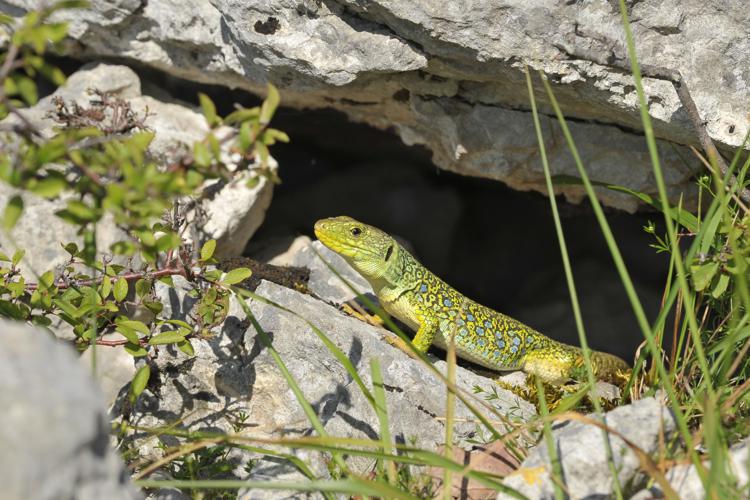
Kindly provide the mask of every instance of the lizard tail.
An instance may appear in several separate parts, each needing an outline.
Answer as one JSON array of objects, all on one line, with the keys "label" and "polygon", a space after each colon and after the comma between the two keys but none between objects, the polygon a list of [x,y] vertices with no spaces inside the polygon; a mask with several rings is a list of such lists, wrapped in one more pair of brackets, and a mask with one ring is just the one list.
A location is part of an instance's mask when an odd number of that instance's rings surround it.
[{"label": "lizard tail", "polygon": [[[550,343],[542,349],[533,350],[524,357],[523,368],[527,373],[531,373],[548,383],[556,385],[560,385],[572,380],[583,381],[587,377],[582,348],[572,346],[554,341],[550,341]],[[598,351],[591,351],[591,360],[594,376],[598,379],[620,386],[624,385],[630,375],[630,366],[622,359],[614,355]]]}]

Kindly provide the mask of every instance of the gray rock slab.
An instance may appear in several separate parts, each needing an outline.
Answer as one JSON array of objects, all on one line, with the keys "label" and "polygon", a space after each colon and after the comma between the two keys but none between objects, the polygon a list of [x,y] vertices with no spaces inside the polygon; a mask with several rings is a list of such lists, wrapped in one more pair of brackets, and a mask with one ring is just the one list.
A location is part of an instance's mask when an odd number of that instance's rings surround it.
[{"label": "gray rock slab", "polygon": [[[290,259],[293,266],[307,267],[310,271],[308,287],[311,292],[323,300],[336,304],[342,304],[357,297],[357,295],[341,278],[347,281],[357,292],[374,297],[372,288],[366,280],[346,262],[344,258],[323,245],[320,241],[315,240],[310,244],[302,246]],[[327,264],[331,266],[341,277],[337,276]]]},{"label": "gray rock slab", "polygon": [[[445,388],[435,374],[382,339],[386,332],[347,315],[317,299],[268,282],[262,282],[255,293],[296,313],[290,313],[258,300],[249,301],[250,310],[272,343],[330,435],[359,438],[377,438],[379,426],[375,413],[343,365],[336,360],[306,321],[320,329],[347,355],[366,384],[371,387],[370,364],[376,358],[380,363],[386,388],[391,433],[396,440],[434,450],[444,440]],[[195,356],[190,358],[170,347],[160,347],[152,369],[152,382],[140,398],[131,418],[134,424],[149,427],[180,421],[187,428],[235,433],[260,438],[304,436],[312,432],[309,421],[267,349],[237,302],[233,302],[227,319],[214,337],[204,341],[193,340]],[[511,393],[496,386],[492,380],[458,367],[456,377],[458,386],[469,392],[477,385],[488,392],[496,390],[500,398],[490,403],[509,419],[523,421],[534,415],[534,407]],[[299,478],[299,473],[285,461],[266,458],[255,462],[250,475],[235,473],[244,478]],[[479,437],[472,415],[463,404],[457,403],[455,434],[458,443]],[[143,436],[134,436],[140,451],[145,457],[157,457],[160,453],[153,440]],[[192,307],[182,290],[174,296],[170,307],[184,315]],[[325,464],[314,452],[301,452],[303,457],[312,461],[314,471],[324,477],[328,474]],[[369,460],[352,459],[352,465],[360,471],[370,466]],[[249,459],[262,457],[247,454],[237,457],[238,468]],[[444,372],[445,362],[437,360],[434,365]],[[173,438],[162,436],[167,443]]]},{"label": "gray rock slab", "polygon": [[[613,477],[609,467],[601,428],[577,421],[567,421],[553,426],[553,439],[562,467],[564,488],[571,498],[610,498],[613,494]],[[648,454],[658,452],[660,432],[668,438],[676,427],[673,416],[663,403],[654,398],[646,398],[605,413],[605,423]],[[531,451],[518,470],[504,479],[504,484],[533,499],[555,499],[550,460],[546,444],[543,440]],[[637,456],[619,437],[610,436],[614,464],[621,485],[630,485],[637,480],[640,468]],[[513,498],[504,494],[499,494],[498,499]]]},{"label": "gray rock slab", "polygon": [[[575,120],[570,126],[592,178],[655,194],[656,189],[647,155],[632,76],[581,58],[585,51],[602,58],[625,55],[624,31],[616,2],[530,2],[526,0],[450,2],[431,0],[318,1],[172,0],[126,0],[113,9],[109,2],[94,2],[91,9],[61,14],[71,22],[70,54],[91,57],[112,56],[150,66],[181,78],[262,93],[268,80],[281,88],[285,104],[300,107],[335,107],[357,120],[382,128],[393,127],[406,143],[428,146],[438,166],[465,174],[499,180],[519,189],[545,190],[529,109],[524,67],[542,71],[550,80],[565,114]],[[746,105],[750,96],[750,40],[744,0],[707,3],[700,0],[643,0],[628,6],[640,62],[682,71],[710,135],[723,148],[738,147],[750,128]],[[685,202],[691,201],[692,174],[702,169],[684,146],[697,143],[693,129],[670,82],[646,78],[644,84],[670,193],[686,192]],[[536,86],[553,174],[576,174],[539,81]],[[35,0],[5,0],[2,9],[15,17],[36,5]],[[634,199],[602,190],[603,200],[611,205],[634,210]],[[573,199],[581,198],[582,188],[568,185],[560,190]]]},{"label": "gray rock slab", "polygon": [[[666,472],[665,476],[674,490],[682,500],[702,500],[707,498],[706,491],[694,465],[681,464],[673,467]],[[743,497],[741,493],[748,484],[749,449],[750,441],[746,440],[731,447],[728,452],[726,467],[728,475],[736,480],[735,491],[739,498]],[[633,496],[633,500],[644,500],[654,498],[665,498],[664,493],[657,484],[650,488],[642,490]],[[707,471],[712,466],[709,462],[705,464]]]},{"label": "gray rock slab", "polygon": [[86,370],[77,360],[74,352],[69,346],[61,344],[45,331],[6,321],[0,321],[0,379],[2,383],[0,396],[0,468],[3,478],[1,499],[59,499],[74,498],[83,500],[114,499],[136,499],[142,497],[130,483],[127,473],[120,459],[109,446],[109,419],[99,390]]}]

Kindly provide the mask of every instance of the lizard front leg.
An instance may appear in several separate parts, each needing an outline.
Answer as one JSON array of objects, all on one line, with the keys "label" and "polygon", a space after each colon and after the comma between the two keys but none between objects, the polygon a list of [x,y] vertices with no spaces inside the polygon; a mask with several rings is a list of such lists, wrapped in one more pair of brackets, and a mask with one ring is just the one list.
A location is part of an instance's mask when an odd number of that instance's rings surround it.
[{"label": "lizard front leg", "polygon": [[[439,323],[434,320],[425,319],[423,320],[414,337],[412,343],[416,350],[422,353],[426,353],[433,341],[439,330]],[[399,337],[386,337],[387,342],[401,350],[411,357],[416,359],[417,357],[411,348]]]}]

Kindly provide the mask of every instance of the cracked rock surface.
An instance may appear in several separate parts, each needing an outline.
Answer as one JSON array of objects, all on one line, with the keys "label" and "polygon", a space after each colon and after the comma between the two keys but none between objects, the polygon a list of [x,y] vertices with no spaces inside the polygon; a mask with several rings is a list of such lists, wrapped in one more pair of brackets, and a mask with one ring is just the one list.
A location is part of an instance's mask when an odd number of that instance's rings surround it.
[{"label": "cracked rock surface", "polygon": [[[614,491],[614,479],[609,466],[601,428],[579,421],[566,421],[553,425],[552,432],[555,448],[561,464],[563,489],[572,498],[610,498]],[[659,450],[660,434],[668,441],[675,428],[674,417],[665,405],[654,397],[637,400],[631,404],[619,407],[603,415],[605,424],[650,456]],[[538,499],[555,499],[551,462],[546,443],[543,439],[529,454],[519,468],[504,480],[504,484],[531,498]],[[612,451],[613,461],[620,485],[630,489],[642,479],[641,466],[637,455],[619,436],[611,435],[609,439]],[[497,499],[514,498],[501,493]]]},{"label": "cracked rock surface", "polygon": [[[625,56],[623,29],[617,2],[563,2],[508,0],[497,2],[474,0],[457,3],[428,0],[277,0],[123,0],[116,2],[98,0],[90,10],[62,14],[72,20],[70,54],[91,57],[116,56],[122,61],[143,64],[182,78],[261,93],[267,80],[280,87],[285,104],[298,107],[335,107],[355,119],[383,128],[392,127],[407,144],[422,144],[431,150],[437,166],[463,174],[500,180],[517,189],[545,189],[523,73],[524,64],[547,75],[567,117],[585,165],[594,180],[622,185],[653,194],[656,190],[643,137],[632,78],[618,70],[585,60]],[[628,4],[640,62],[681,71],[712,137],[724,150],[739,146],[750,128],[747,105],[750,95],[750,19],[744,0],[728,0],[719,4],[694,0],[645,0]],[[685,145],[696,144],[694,132],[670,82],[646,78],[645,85],[668,187],[674,199],[685,190],[685,203],[691,202],[691,176],[702,169]],[[553,175],[578,176],[538,80],[537,93]],[[602,190],[601,196],[607,204],[633,210],[637,202],[625,195]],[[31,0],[2,0],[0,10],[18,16],[37,2]],[[574,184],[559,187],[573,200],[581,197],[581,188]]]},{"label": "cracked rock surface", "polygon": [[[395,440],[435,450],[444,437],[445,387],[435,375],[402,352],[383,342],[384,330],[367,324],[307,295],[264,281],[256,290],[257,294],[296,312],[297,316],[262,302],[250,300],[249,307],[260,325],[270,336],[273,347],[281,357],[328,433],[337,437],[378,438],[378,418],[357,385],[305,320],[322,330],[350,359],[367,386],[371,388],[370,365],[375,358],[380,362],[386,392],[391,432]],[[160,348],[148,387],[139,400],[131,418],[133,424],[148,427],[168,424],[182,418],[181,426],[195,430],[238,433],[259,438],[271,438],[303,436],[312,433],[311,425],[266,347],[238,304],[234,302],[220,332],[209,341],[194,341],[195,357],[189,358],[172,348]],[[526,420],[535,413],[533,406],[510,392],[496,386],[492,381],[458,366],[456,374],[457,385],[470,392],[475,385],[488,391],[497,390],[499,398],[491,403],[511,419]],[[250,478],[291,478],[299,474],[289,463],[264,459],[254,464]],[[463,404],[457,402],[454,434],[459,442],[478,437],[471,413]],[[165,298],[173,317],[179,317],[189,311],[192,299],[173,291]],[[156,457],[160,452],[153,439],[137,435],[136,444],[145,457]],[[369,460],[352,458],[352,466],[363,472],[369,465]],[[323,460],[313,460],[317,473],[327,476]],[[249,459],[251,454],[236,457],[238,467]],[[445,362],[437,360],[434,365],[444,373]],[[178,288],[183,281],[175,278]],[[125,386],[120,394],[127,396]],[[170,436],[163,438],[169,444]]]}]

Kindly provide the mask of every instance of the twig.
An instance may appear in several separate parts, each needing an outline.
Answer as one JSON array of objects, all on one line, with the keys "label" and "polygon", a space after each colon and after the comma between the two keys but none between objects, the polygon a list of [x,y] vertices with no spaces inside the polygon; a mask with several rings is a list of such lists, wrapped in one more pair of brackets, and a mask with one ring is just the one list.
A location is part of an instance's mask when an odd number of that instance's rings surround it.
[{"label": "twig", "polygon": [[[185,268],[178,268],[171,267],[149,272],[133,272],[122,274],[117,277],[122,278],[128,281],[137,280],[143,278],[158,278],[166,276],[179,275],[187,277],[187,272]],[[56,284],[51,285],[59,289],[65,289],[74,287],[98,285],[102,282],[102,278],[90,280],[84,280],[72,282],[60,281]],[[25,287],[27,291],[33,291],[39,288],[39,283],[28,283]]]},{"label": "twig", "polygon": [[[706,122],[702,119],[688,88],[687,84],[680,71],[652,65],[642,64],[640,69],[643,76],[651,78],[669,81],[673,86],[694,128],[703,149],[706,153],[710,162],[715,162],[722,174],[726,177],[728,170],[728,166],[716,148],[706,129]],[[618,69],[631,74],[631,66],[629,58],[619,58],[612,52],[606,57],[594,51],[576,48],[571,50],[558,44],[557,48],[575,58]],[[738,187],[738,196],[746,202],[750,202],[750,190],[743,187]],[[738,181],[732,174],[729,179],[730,187]]]}]

